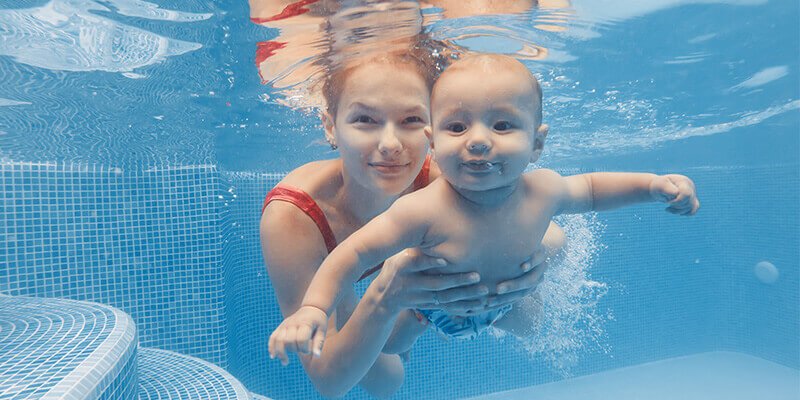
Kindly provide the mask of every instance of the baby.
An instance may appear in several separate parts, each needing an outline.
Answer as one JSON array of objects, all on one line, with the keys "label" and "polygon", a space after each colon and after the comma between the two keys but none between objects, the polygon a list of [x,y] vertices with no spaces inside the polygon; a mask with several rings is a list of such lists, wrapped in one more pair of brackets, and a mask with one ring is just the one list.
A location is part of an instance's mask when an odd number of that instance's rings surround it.
[{"label": "baby", "polygon": [[[636,203],[655,201],[668,203],[667,212],[693,216],[699,206],[693,182],[683,175],[658,175],[643,173],[594,173],[563,177],[552,170],[539,169],[523,174],[527,166],[539,158],[548,130],[542,123],[541,90],[537,80],[524,65],[510,57],[498,55],[475,55],[459,60],[448,68],[434,85],[431,101],[433,126],[425,131],[431,142],[431,150],[443,174],[425,188],[401,197],[385,212],[368,223],[335,248],[324,261],[313,279],[298,310],[283,321],[270,338],[270,353],[274,356],[288,348],[320,355],[328,319],[338,302],[344,286],[354,283],[370,267],[407,248],[416,247],[426,255],[447,260],[439,272],[461,272],[477,270],[487,288],[516,276],[519,271],[492,266],[515,266],[526,260],[541,241],[552,217],[561,214],[606,210]],[[421,312],[440,332],[457,337],[473,337],[490,325],[518,336],[530,335],[537,316],[521,307],[507,306],[498,310],[478,314],[450,315],[440,310],[435,303]]]}]

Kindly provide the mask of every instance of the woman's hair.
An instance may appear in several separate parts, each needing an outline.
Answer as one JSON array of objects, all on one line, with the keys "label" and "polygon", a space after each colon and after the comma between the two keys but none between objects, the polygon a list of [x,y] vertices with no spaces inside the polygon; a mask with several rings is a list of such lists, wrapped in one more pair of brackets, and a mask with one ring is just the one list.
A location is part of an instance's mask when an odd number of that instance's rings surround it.
[{"label": "woman's hair", "polygon": [[434,82],[438,76],[445,68],[451,57],[451,52],[446,51],[446,46],[441,42],[432,40],[420,34],[420,37],[411,48],[359,56],[336,63],[328,63],[328,70],[322,88],[326,111],[335,119],[339,101],[347,79],[354,71],[362,66],[375,63],[392,65],[398,68],[410,68],[424,79],[429,91],[432,87]]}]

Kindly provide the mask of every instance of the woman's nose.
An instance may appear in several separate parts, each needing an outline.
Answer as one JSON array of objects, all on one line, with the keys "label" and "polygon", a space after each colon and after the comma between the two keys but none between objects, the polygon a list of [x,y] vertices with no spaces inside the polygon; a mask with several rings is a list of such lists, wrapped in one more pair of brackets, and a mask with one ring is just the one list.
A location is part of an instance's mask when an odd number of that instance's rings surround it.
[{"label": "woman's nose", "polygon": [[378,145],[378,150],[383,154],[387,155],[399,153],[403,147],[400,141],[397,136],[394,128],[391,124],[387,124],[387,125],[381,133],[380,139]]}]

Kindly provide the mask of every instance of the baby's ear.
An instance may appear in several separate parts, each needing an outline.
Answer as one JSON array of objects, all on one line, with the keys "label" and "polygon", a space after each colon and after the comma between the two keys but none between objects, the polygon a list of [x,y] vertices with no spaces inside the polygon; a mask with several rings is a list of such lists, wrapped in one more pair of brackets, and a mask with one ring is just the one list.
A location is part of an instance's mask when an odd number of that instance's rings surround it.
[{"label": "baby's ear", "polygon": [[535,162],[541,155],[546,136],[549,132],[549,126],[543,123],[537,130],[534,134],[533,153],[531,157],[531,162]]},{"label": "baby's ear", "polygon": [[321,111],[320,116],[323,126],[325,133],[326,140],[330,143],[333,143],[334,138],[335,134],[335,128],[334,119],[328,111]]},{"label": "baby's ear", "polygon": [[542,137],[542,142],[549,132],[549,125],[545,124],[541,124],[537,130],[537,135],[541,135]]}]

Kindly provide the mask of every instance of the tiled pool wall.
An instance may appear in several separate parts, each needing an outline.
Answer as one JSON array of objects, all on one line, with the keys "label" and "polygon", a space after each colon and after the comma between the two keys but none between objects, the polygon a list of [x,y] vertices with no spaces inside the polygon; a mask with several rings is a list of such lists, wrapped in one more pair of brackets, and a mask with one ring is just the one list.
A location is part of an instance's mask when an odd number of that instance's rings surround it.
[{"label": "tiled pool wall", "polygon": [[219,236],[219,179],[214,167],[200,166],[172,169],[125,169],[95,165],[0,162],[0,185],[4,193],[0,207],[0,263],[0,291],[7,294],[87,300],[107,304],[123,310],[132,316],[137,325],[141,346],[165,349],[199,357],[226,366],[227,338],[225,333],[222,246]]},{"label": "tiled pool wall", "polygon": [[[261,256],[257,224],[264,195],[282,175],[219,171],[214,165],[158,169],[1,162],[0,181],[4,194],[0,207],[0,260],[0,291],[7,294],[92,300],[116,306],[129,313],[137,324],[141,345],[166,349],[206,359],[228,369],[251,390],[283,399],[308,399],[316,396],[296,362],[286,369],[267,357],[266,345],[269,333],[281,320]],[[652,205],[600,214],[599,219],[605,227],[600,240],[604,246],[591,270],[593,279],[609,284],[608,292],[598,307],[614,317],[603,325],[605,350],[592,345],[570,371],[576,375],[703,351],[726,350],[743,352],[800,369],[797,338],[800,332],[798,316],[800,276],[800,236],[797,225],[800,200],[800,172],[794,164],[742,168],[738,167],[699,167],[670,171],[689,175],[696,181],[703,211],[693,218],[678,218]],[[497,340],[485,336],[474,342],[443,341],[429,332],[418,343],[407,366],[408,374],[398,399],[453,398],[515,388],[559,379],[561,375],[537,356],[530,356],[510,339]],[[752,265],[766,259],[780,268],[780,279],[770,286],[755,279]],[[358,389],[348,398],[366,398]]]}]

